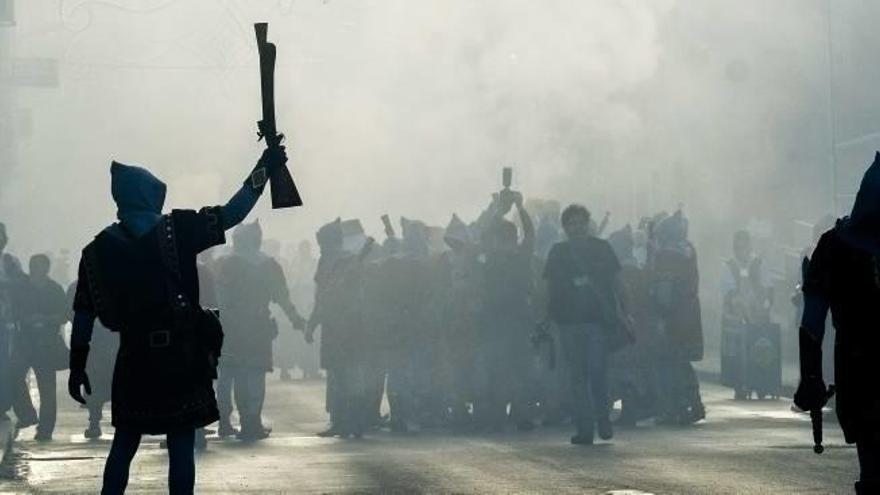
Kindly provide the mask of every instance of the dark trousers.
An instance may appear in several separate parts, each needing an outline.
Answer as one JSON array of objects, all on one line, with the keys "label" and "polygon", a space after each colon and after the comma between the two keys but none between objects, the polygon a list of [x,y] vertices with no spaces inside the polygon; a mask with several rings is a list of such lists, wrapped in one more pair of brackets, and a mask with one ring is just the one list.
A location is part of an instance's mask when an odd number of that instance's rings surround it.
[{"label": "dark trousers", "polygon": [[[482,392],[474,400],[474,413],[476,420],[484,426],[499,429],[504,427],[509,418],[516,423],[530,419],[529,391],[530,379],[528,367],[531,363],[530,357],[512,351],[511,347],[496,342],[496,346],[484,345],[479,372]],[[508,417],[508,404],[511,408]]]},{"label": "dark trousers", "polygon": [[13,405],[14,412],[21,422],[38,418],[37,433],[51,436],[55,427],[57,413],[56,394],[56,369],[34,368],[34,373],[36,378],[40,401],[39,416],[33,405],[27,383],[27,374],[30,368],[26,366],[18,366],[14,373],[13,384],[14,388]]},{"label": "dark trousers", "polygon": [[348,433],[363,433],[369,425],[373,411],[367,393],[367,377],[362,367],[354,365],[327,369],[327,407],[333,426]]},{"label": "dark trousers", "polygon": [[[390,418],[393,423],[398,423],[404,425],[413,419],[415,404],[415,379],[412,367],[405,359],[397,359],[392,362],[387,373],[386,391],[389,405]],[[328,370],[328,392],[329,390],[329,376],[330,374]]]},{"label": "dark trousers", "polygon": [[220,420],[228,422],[233,409],[233,396],[235,405],[238,410],[242,432],[254,431],[263,428],[261,416],[265,399],[265,370],[255,367],[235,365],[223,365],[220,369],[217,385],[217,397]]},{"label": "dark trousers", "polygon": [[857,449],[860,467],[860,479],[856,486],[856,494],[871,494],[880,493],[880,442],[876,441],[866,441],[864,442],[857,442]]},{"label": "dark trousers", "polygon": [[655,372],[656,385],[658,392],[658,408],[661,415],[670,418],[678,418],[687,414],[691,410],[702,407],[698,378],[691,362],[673,357],[662,358],[656,363]]},{"label": "dark trousers", "polygon": [[103,412],[104,402],[100,401],[92,401],[87,401],[88,414],[88,418],[90,427],[96,427],[100,426],[100,423],[103,418]]},{"label": "dark trousers", "polygon": [[[169,493],[173,495],[182,494],[193,494],[195,479],[194,445],[195,437],[195,429],[190,429],[166,434],[169,462],[169,477],[168,481]],[[117,428],[105,466],[103,480],[102,495],[110,495],[123,494],[128,484],[130,464],[138,449],[141,438],[141,433],[122,428]]]},{"label": "dark trousers", "polygon": [[602,328],[594,324],[584,324],[580,325],[560,325],[559,330],[560,343],[565,356],[565,364],[570,373],[572,415],[578,434],[592,436],[596,421],[608,420],[609,411],[607,377],[607,354],[604,334]]}]

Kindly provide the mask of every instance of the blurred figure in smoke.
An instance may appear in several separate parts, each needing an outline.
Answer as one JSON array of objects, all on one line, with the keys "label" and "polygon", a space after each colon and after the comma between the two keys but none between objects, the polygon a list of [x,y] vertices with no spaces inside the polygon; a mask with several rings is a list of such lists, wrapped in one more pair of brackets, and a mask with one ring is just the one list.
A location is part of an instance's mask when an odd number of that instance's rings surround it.
[{"label": "blurred figure in smoke", "polygon": [[665,342],[658,360],[660,415],[659,422],[667,424],[690,424],[705,418],[705,410],[700,397],[699,384],[691,362],[701,360],[703,353],[703,340],[699,294],[699,279],[696,252],[693,246],[688,240],[688,222],[680,209],[673,215],[665,218],[656,225],[655,232],[656,245],[651,258],[651,290],[654,306],[659,316]]},{"label": "blurred figure in smoke", "polygon": [[437,310],[432,299],[434,285],[429,249],[428,229],[423,222],[401,218],[402,236],[400,240],[387,240],[386,245],[395,252],[384,263],[384,271],[389,285],[387,313],[389,317],[387,336],[387,352],[389,364],[387,390],[391,416],[390,427],[395,433],[406,433],[416,421],[436,418],[429,418],[435,411],[428,411],[431,382],[436,335],[431,335],[433,320]]},{"label": "blurred figure in smoke", "polygon": [[[530,386],[536,381],[532,369],[530,338],[536,320],[530,302],[533,285],[532,264],[534,253],[535,232],[531,219],[523,204],[521,193],[505,189],[498,196],[499,207],[486,225],[483,235],[485,250],[485,262],[482,275],[483,285],[480,338],[480,359],[484,383],[475,405],[475,413],[479,422],[493,431],[502,431],[508,419],[507,407],[510,403],[510,417],[522,431],[534,428],[529,412]],[[515,205],[523,229],[523,240],[519,241],[516,225],[502,216]]]},{"label": "blurred figure in smoke", "polygon": [[877,309],[877,302],[880,298],[880,180],[880,153],[876,153],[873,163],[865,173],[850,216],[839,220],[833,228],[822,235],[810,259],[803,288],[804,310],[800,333],[800,382],[793,401],[803,411],[822,409],[829,397],[822,370],[822,349],[827,315],[830,309],[836,330],[835,349],[836,358],[834,374],[837,390],[836,411],[846,442],[856,444],[861,470],[860,480],[854,485],[858,494],[880,494],[880,397],[876,392],[876,378],[878,374],[877,354],[880,349],[880,313]]},{"label": "blurred figure in smoke", "polygon": [[220,314],[225,330],[224,350],[217,387],[220,422],[218,433],[222,438],[236,433],[230,421],[233,393],[242,429],[236,434],[239,439],[249,441],[264,439],[272,431],[262,423],[262,411],[265,399],[265,374],[272,371],[272,346],[278,332],[277,322],[270,315],[269,306],[272,302],[279,306],[295,329],[305,329],[305,321],[291,301],[286,280],[282,268],[276,260],[261,251],[262,230],[258,222],[240,225],[233,233],[233,252],[217,261],[216,282]]},{"label": "blurred figure in smoke", "polygon": [[[119,346],[119,336],[114,332],[109,331],[96,320],[95,327],[97,331],[93,335],[90,345],[90,354],[94,357],[88,361],[86,370],[89,377],[92,393],[85,397],[88,414],[88,426],[84,433],[85,438],[91,440],[99,439],[103,434],[101,426],[104,404],[110,401],[113,370]],[[67,289],[67,298],[68,318],[72,325],[74,317],[73,307],[77,283],[75,280]],[[200,268],[200,278],[202,273]]]},{"label": "blurred figure in smoke", "polygon": [[473,382],[476,375],[478,340],[478,319],[481,302],[482,275],[478,257],[478,249],[467,226],[454,214],[445,231],[444,240],[450,249],[442,255],[441,262],[445,288],[443,300],[444,305],[442,319],[445,327],[444,350],[442,360],[445,365],[448,380],[447,401],[453,427],[464,427],[470,425],[471,416],[467,406],[475,401],[475,392]]},{"label": "blurred figure in smoke", "polygon": [[211,380],[216,376],[215,364],[222,345],[222,332],[214,314],[201,309],[196,254],[225,241],[225,231],[241,222],[260,198],[272,170],[288,160],[283,147],[267,149],[240,189],[224,206],[190,210],[174,210],[169,214],[162,215],[166,186],[146,169],[113,162],[111,169],[111,191],[119,221],[104,229],[83,249],[74,304],[75,314],[71,339],[69,395],[84,405],[83,388],[88,395],[92,391],[86,369],[94,322],[97,317],[106,328],[120,333],[120,349],[114,371],[112,394],[112,421],[116,429],[104,473],[103,494],[123,494],[128,483],[130,464],[138,449],[142,434],[166,434],[169,459],[169,493],[193,493],[195,478],[194,452],[196,429],[216,421],[219,416]]},{"label": "blurred figure in smoke", "polygon": [[635,341],[633,344],[611,355],[609,362],[609,379],[612,402],[617,399],[621,400],[621,414],[616,423],[622,426],[635,426],[636,422],[653,416],[656,411],[656,391],[653,378],[655,370],[656,350],[659,343],[658,332],[658,319],[651,302],[649,272],[646,268],[647,253],[638,251],[645,246],[646,232],[641,229],[633,230],[629,224],[608,236],[608,241],[621,264],[620,279],[626,291]]},{"label": "blurred figure in smoke", "polygon": [[757,323],[769,321],[773,295],[762,259],[753,252],[751,242],[751,235],[746,231],[739,230],[735,233],[733,239],[733,256],[725,264],[727,269],[722,272],[722,285],[725,317],[740,321]]},{"label": "blurred figure in smoke", "polygon": [[[19,329],[13,343],[14,383],[16,387],[14,409],[21,422],[38,424],[35,440],[42,442],[51,441],[57,416],[56,393],[56,372],[67,368],[67,350],[61,334],[61,326],[67,318],[65,290],[49,276],[51,264],[48,256],[39,253],[30,259],[28,278],[16,295],[15,311]],[[30,369],[34,370],[40,399],[39,416],[32,405],[27,385],[27,375]]]},{"label": "blurred figure in smoke", "polygon": [[5,224],[0,223],[0,421],[9,421],[7,413],[11,407],[13,398],[12,387],[11,345],[16,326],[13,313],[13,301],[14,295],[26,276],[22,272],[18,259],[5,251],[8,241],[7,233]]},{"label": "blurred figure in smoke", "polygon": [[363,261],[373,243],[369,238],[358,256],[344,250],[345,237],[341,220],[337,219],[319,229],[316,236],[321,252],[315,276],[315,303],[307,325],[306,340],[312,343],[315,330],[321,327],[320,366],[327,371],[326,396],[326,409],[330,416],[330,427],[317,434],[322,437],[348,437],[361,438],[370,423],[369,399],[367,395],[366,356],[363,351]]},{"label": "blurred figure in smoke", "polygon": [[609,416],[607,377],[607,359],[610,348],[616,345],[618,323],[625,311],[620,275],[621,265],[608,242],[593,236],[589,211],[581,205],[571,205],[562,212],[561,221],[567,240],[557,243],[549,253],[544,273],[548,286],[548,316],[558,328],[561,344],[571,376],[573,415],[576,433],[571,439],[572,444],[589,445],[593,443],[596,428],[601,439],[612,439],[613,431]]},{"label": "blurred figure in smoke", "polygon": [[721,284],[723,300],[721,359],[723,384],[735,388],[735,399],[748,399],[754,391],[760,399],[767,395],[776,396],[779,392],[778,381],[779,359],[774,357],[778,355],[780,333],[778,327],[771,325],[770,316],[773,300],[773,290],[770,285],[763,260],[753,252],[751,236],[747,231],[740,230],[735,233],[733,239],[733,256],[726,261],[722,273]]}]

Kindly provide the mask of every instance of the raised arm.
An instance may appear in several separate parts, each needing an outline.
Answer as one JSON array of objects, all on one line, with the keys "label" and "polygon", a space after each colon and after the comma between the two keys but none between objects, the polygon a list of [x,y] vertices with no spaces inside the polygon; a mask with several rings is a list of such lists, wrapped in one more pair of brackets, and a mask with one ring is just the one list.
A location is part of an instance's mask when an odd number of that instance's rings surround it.
[{"label": "raised arm", "polygon": [[228,230],[242,222],[253,208],[265,188],[272,170],[276,167],[286,165],[287,159],[285,147],[281,146],[276,148],[267,148],[253,170],[247,177],[241,187],[222,208],[224,230]]},{"label": "raised arm", "polygon": [[516,194],[515,203],[523,230],[523,239],[521,245],[523,250],[529,253],[534,253],[535,237],[535,229],[531,218],[523,204],[523,199],[521,194]]}]

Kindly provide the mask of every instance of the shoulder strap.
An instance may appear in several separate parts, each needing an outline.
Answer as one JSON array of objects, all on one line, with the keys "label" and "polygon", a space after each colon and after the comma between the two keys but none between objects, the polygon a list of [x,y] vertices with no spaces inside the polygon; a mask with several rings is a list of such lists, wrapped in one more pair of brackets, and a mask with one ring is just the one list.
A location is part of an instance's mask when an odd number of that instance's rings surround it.
[{"label": "shoulder strap", "polygon": [[575,265],[583,271],[584,285],[596,300],[605,318],[612,321],[620,316],[619,302],[616,295],[613,290],[608,296],[613,300],[610,302],[604,297],[594,283],[588,272],[587,267],[575,252],[573,244],[569,241],[567,246],[569,255]]},{"label": "shoulder strap", "polygon": [[179,267],[179,259],[176,242],[176,235],[173,223],[173,218],[169,213],[161,217],[158,234],[160,254],[163,266],[163,274],[174,318],[177,323],[183,320],[185,313],[191,303],[182,287],[182,279]]}]

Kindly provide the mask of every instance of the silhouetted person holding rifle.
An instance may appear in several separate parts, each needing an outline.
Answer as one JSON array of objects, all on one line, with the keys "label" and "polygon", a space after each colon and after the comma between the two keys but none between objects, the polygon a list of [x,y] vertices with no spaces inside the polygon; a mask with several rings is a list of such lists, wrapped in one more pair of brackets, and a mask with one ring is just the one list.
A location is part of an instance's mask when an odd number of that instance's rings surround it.
[{"label": "silhouetted person holding rifle", "polygon": [[821,237],[805,271],[804,284],[804,309],[800,331],[800,383],[794,398],[795,406],[818,415],[831,395],[823,379],[822,368],[822,342],[829,308],[836,331],[834,376],[837,394],[836,412],[847,443],[856,444],[861,469],[860,479],[855,486],[857,494],[880,494],[880,397],[876,392],[876,382],[880,366],[878,356],[880,349],[880,312],[876,309],[880,298],[880,152],[863,178],[850,216],[839,220],[835,226]]},{"label": "silhouetted person holding rifle", "polygon": [[74,304],[75,313],[71,340],[69,394],[80,403],[85,403],[81,390],[91,393],[86,366],[93,326],[96,316],[105,327],[120,334],[120,345],[112,385],[112,423],[116,430],[104,473],[102,494],[124,493],[128,480],[129,466],[143,434],[166,434],[169,457],[169,493],[192,493],[195,479],[194,451],[195,430],[219,419],[213,384],[223,335],[215,314],[200,307],[196,254],[225,242],[225,231],[241,222],[257,202],[273,170],[287,163],[284,147],[268,148],[244,183],[226,205],[192,210],[176,210],[162,215],[166,185],[143,168],[113,162],[111,169],[111,190],[119,221],[104,229],[83,250]]}]

